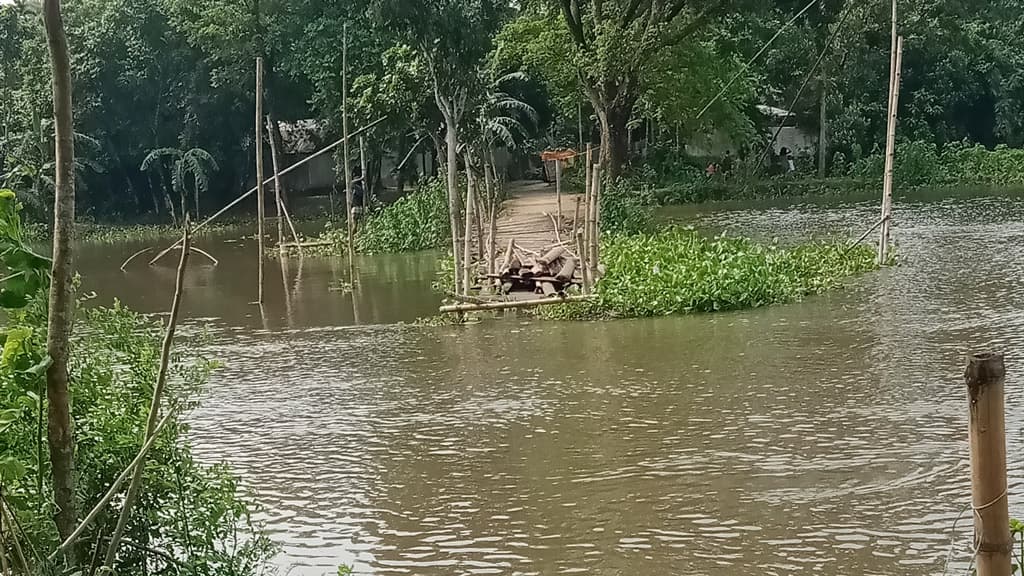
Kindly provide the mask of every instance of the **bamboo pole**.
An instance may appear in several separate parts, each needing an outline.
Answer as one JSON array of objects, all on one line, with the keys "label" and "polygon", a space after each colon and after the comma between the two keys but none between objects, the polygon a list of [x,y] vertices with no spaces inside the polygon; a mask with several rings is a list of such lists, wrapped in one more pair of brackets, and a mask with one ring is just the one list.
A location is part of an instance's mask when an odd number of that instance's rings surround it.
[{"label": "bamboo pole", "polygon": [[572,234],[573,238],[575,238],[579,223],[579,218],[581,201],[581,197],[577,196],[575,200],[574,216],[572,222]]},{"label": "bamboo pole", "polygon": [[[584,202],[583,231],[583,248],[587,251],[586,258],[588,265],[591,260],[589,252],[591,244],[591,228],[590,224],[592,201],[592,147],[588,142],[586,152],[586,163],[584,167],[585,177]],[[589,273],[590,269],[584,264],[584,273]]]},{"label": "bamboo pole", "polygon": [[562,172],[561,167],[561,160],[555,158],[555,170],[556,192],[557,212],[556,229],[561,226],[562,220],[562,207],[561,184],[561,176]]},{"label": "bamboo pole", "polygon": [[365,214],[366,209],[368,205],[368,201],[371,191],[369,184],[368,166],[366,156],[366,145],[364,136],[359,136],[360,158],[360,165],[363,188],[362,205]]},{"label": "bamboo pole", "polygon": [[1011,553],[1013,542],[1010,532],[1007,496],[1006,439],[1004,407],[1004,388],[1005,368],[1002,354],[977,354],[969,357],[964,377],[968,392],[969,410],[969,437],[972,489],[972,504],[974,515],[977,576],[1009,576],[1011,572]]},{"label": "bamboo pole", "polygon": [[487,274],[494,274],[496,270],[495,258],[496,228],[496,204],[497,200],[491,173],[491,167],[485,161],[484,168],[485,190],[487,197],[488,220],[487,257]]},{"label": "bamboo pole", "polygon": [[590,203],[588,218],[588,222],[589,232],[587,237],[589,242],[589,251],[587,259],[590,266],[590,272],[592,281],[596,282],[596,275],[598,263],[598,225],[597,221],[598,217],[599,199],[600,173],[601,168],[600,163],[596,163],[592,168]]},{"label": "bamboo pole", "polygon": [[277,240],[279,253],[283,252],[284,235],[282,210],[281,187],[275,138],[273,138],[273,129],[270,125],[270,119],[268,115],[267,121],[271,136],[270,141],[273,174],[275,193],[275,212],[277,228]]},{"label": "bamboo pole", "polygon": [[264,184],[263,147],[263,85],[264,65],[262,57],[258,57],[256,63],[256,117],[255,122],[256,138],[256,163],[258,224],[257,228],[258,244],[258,292],[257,303],[262,304],[263,300],[264,269],[263,265],[264,259],[264,229],[265,207]]},{"label": "bamboo pole", "polygon": [[589,267],[589,263],[587,259],[587,251],[582,231],[578,231],[576,234],[577,252],[580,258],[580,263],[581,273],[583,280],[583,293],[588,296],[591,292],[591,280]]},{"label": "bamboo pole", "polygon": [[[16,527],[17,526],[13,510],[11,510],[1,489],[0,491],[0,527],[0,533],[4,533],[8,534],[14,551],[14,558],[20,566],[21,572],[27,576],[30,572],[30,568],[21,545]],[[2,546],[2,538],[0,538],[0,546]],[[0,554],[4,554],[1,550]]]},{"label": "bamboo pole", "polygon": [[478,311],[530,308],[548,305],[577,302],[583,302],[592,300],[593,296],[566,296],[564,297],[550,297],[538,299],[511,301],[490,302],[482,304],[464,303],[442,306],[438,310],[443,313],[456,313]]},{"label": "bamboo pole", "polygon": [[466,166],[467,182],[467,192],[465,206],[465,219],[464,232],[462,290],[464,295],[469,295],[473,280],[476,275],[472,273],[473,262],[472,253],[472,237],[474,209],[475,205],[474,196],[474,178],[470,155],[467,151],[464,156]]},{"label": "bamboo pole", "polygon": [[355,226],[353,198],[353,186],[350,162],[347,95],[348,85],[347,81],[348,71],[347,64],[348,44],[348,26],[346,22],[343,26],[343,50],[342,99],[342,117],[343,135],[345,142],[343,146],[343,157],[346,188],[346,199],[348,256],[351,280],[355,282],[355,267],[354,242]]},{"label": "bamboo pole", "polygon": [[[148,441],[154,435],[156,427],[169,369],[171,349],[180,312],[180,306],[184,289],[184,280],[190,253],[191,243],[188,218],[186,214],[183,237],[183,247],[175,281],[175,291],[173,296],[168,324],[162,344],[158,373],[153,392],[146,424],[144,439]],[[146,459],[144,455],[135,468],[115,529],[110,538],[104,562],[104,572],[111,573],[121,539],[124,533],[134,505],[141,491]]]},{"label": "bamboo pole", "polygon": [[890,215],[895,153],[895,134],[899,95],[900,73],[902,58],[902,37],[898,37],[897,0],[892,0],[891,33],[890,84],[888,95],[887,124],[887,134],[881,218],[882,222],[880,230],[877,263],[882,266],[887,260],[890,238],[891,219]]},{"label": "bamboo pole", "polygon": [[601,232],[601,200],[602,192],[601,169],[600,163],[596,166],[594,181],[594,204],[595,218],[594,233],[593,256],[593,264],[595,272],[594,278],[596,282],[600,275],[600,245],[602,233]]}]

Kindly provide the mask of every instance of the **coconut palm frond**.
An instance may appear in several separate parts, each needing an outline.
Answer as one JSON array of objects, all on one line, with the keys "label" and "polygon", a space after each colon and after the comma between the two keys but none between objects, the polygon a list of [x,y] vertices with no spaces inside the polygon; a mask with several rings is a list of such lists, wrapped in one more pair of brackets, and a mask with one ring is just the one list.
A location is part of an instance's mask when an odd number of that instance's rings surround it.
[{"label": "coconut palm frond", "polygon": [[488,138],[486,139],[491,143],[500,143],[511,149],[516,149],[516,144],[515,139],[511,130],[500,123],[495,122],[489,125],[487,129]]},{"label": "coconut palm frond", "polygon": [[518,71],[516,72],[508,73],[496,79],[494,83],[495,86],[501,86],[509,82],[525,82],[529,81],[529,76],[524,72]]}]

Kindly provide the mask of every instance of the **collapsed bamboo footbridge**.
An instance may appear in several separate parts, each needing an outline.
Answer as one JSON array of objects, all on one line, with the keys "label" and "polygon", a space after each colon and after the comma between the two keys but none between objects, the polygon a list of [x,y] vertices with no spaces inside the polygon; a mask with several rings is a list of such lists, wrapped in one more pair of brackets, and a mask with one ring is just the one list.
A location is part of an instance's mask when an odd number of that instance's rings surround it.
[{"label": "collapsed bamboo footbridge", "polygon": [[[558,165],[554,185],[545,182],[523,181],[510,183],[506,200],[501,204],[494,228],[494,239],[488,242],[494,252],[490,254],[479,246],[483,236],[478,234],[476,252],[480,259],[466,264],[466,275],[474,276],[477,282],[471,282],[479,294],[449,294],[458,303],[441,306],[440,312],[462,312],[524,308],[592,299],[592,287],[599,274],[597,263],[599,259],[599,167],[593,166],[594,176],[587,179],[584,193],[561,194],[561,171]],[[468,248],[471,240],[468,232],[466,242]]]}]

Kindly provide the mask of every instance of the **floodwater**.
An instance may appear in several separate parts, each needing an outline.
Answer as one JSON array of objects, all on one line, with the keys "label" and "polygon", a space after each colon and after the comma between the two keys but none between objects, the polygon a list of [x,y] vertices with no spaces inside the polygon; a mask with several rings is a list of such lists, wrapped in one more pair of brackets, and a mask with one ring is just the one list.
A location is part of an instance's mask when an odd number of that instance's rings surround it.
[{"label": "floodwater", "polygon": [[[214,339],[211,351],[227,365],[214,376],[203,404],[190,417],[196,454],[203,462],[229,462],[262,507],[257,517],[282,549],[276,563],[291,574],[334,574],[339,564],[353,565],[357,574],[433,576],[471,574],[527,575],[834,574],[912,576],[942,574],[951,555],[950,573],[964,573],[971,543],[969,512],[952,528],[969,499],[963,354],[992,348],[1006,352],[1011,514],[1024,514],[1024,353],[1024,200],[983,196],[966,200],[898,201],[895,232],[901,265],[858,279],[848,289],[794,304],[736,313],[597,323],[545,323],[510,319],[460,327],[418,327],[405,324],[434,310],[432,255],[364,257],[355,294],[335,290],[348,277],[344,260],[290,261],[284,274],[276,261],[268,261],[264,315],[255,305],[254,247],[207,238],[198,244],[222,260],[217,268],[195,260],[184,307],[193,324],[206,324]],[[875,203],[720,205],[670,211],[666,216],[715,232],[743,233],[786,241],[805,236],[858,235],[878,218]],[[123,274],[116,268],[138,245],[91,247],[81,257],[84,287],[149,313],[168,308],[174,258],[152,269],[137,261]]]}]

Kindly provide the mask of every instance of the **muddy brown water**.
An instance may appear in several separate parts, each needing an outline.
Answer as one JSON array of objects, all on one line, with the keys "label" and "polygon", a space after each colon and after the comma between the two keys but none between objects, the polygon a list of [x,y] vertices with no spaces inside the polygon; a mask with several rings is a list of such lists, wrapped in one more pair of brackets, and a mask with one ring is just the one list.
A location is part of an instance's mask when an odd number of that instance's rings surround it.
[{"label": "muddy brown water", "polygon": [[[401,575],[518,574],[777,574],[942,575],[952,545],[951,573],[964,573],[970,545],[970,514],[951,527],[969,499],[962,364],[965,351],[993,348],[1006,351],[1011,514],[1024,515],[1024,393],[1024,200],[981,196],[967,200],[899,202],[895,218],[901,265],[860,279],[845,290],[795,304],[736,313],[597,323],[545,323],[509,319],[463,327],[427,328],[400,324],[431,313],[439,300],[429,290],[435,258],[429,254],[362,258],[356,294],[333,291],[347,276],[345,261],[309,258],[284,270],[269,260],[264,315],[254,306],[255,252],[251,243],[206,238],[199,244],[222,260],[217,268],[195,261],[184,306],[192,325],[206,324],[214,338],[210,351],[224,361],[201,406],[189,416],[196,456],[204,462],[229,462],[261,507],[258,517],[281,548],[276,563],[291,574],[334,574],[339,564],[352,564],[358,574]],[[875,203],[722,205],[669,211],[666,216],[715,232],[744,233],[784,242],[811,235],[854,235],[877,219]],[[140,262],[124,274],[116,268],[137,244],[86,246],[80,258],[84,287],[148,313],[167,309],[174,262],[150,269]]]}]

